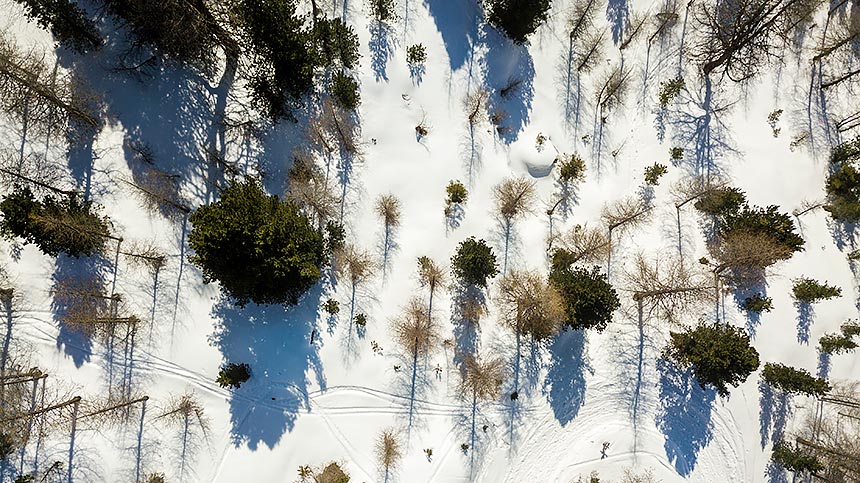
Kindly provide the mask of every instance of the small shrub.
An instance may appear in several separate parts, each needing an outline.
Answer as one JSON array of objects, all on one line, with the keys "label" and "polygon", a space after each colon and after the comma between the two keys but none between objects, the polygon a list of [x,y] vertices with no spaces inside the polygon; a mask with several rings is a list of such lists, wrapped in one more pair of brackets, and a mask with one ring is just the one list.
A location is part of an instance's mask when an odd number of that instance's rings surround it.
[{"label": "small shrub", "polygon": [[422,66],[426,62],[427,56],[426,48],[422,43],[412,45],[407,48],[407,63],[412,67],[418,67]]},{"label": "small shrub", "polygon": [[331,94],[337,103],[346,109],[351,110],[355,110],[360,104],[360,96],[358,83],[350,76],[343,71],[339,71],[332,76],[331,89]]},{"label": "small shrub", "polygon": [[426,137],[429,133],[429,129],[427,125],[423,120],[422,122],[415,126],[415,130],[416,134],[419,138],[424,137]]},{"label": "small shrub", "polygon": [[321,471],[314,475],[315,483],[348,483],[350,480],[350,476],[342,469],[338,463],[331,462]]},{"label": "small shrub", "polygon": [[773,450],[772,459],[786,469],[795,472],[808,472],[814,474],[826,469],[815,455],[804,452],[799,447],[795,447],[790,443],[783,441],[776,444]]},{"label": "small shrub", "polygon": [[460,243],[456,253],[451,259],[452,273],[462,284],[486,287],[488,278],[495,277],[498,273],[498,267],[495,254],[492,249],[483,239],[477,241],[474,237],[470,237]]},{"label": "small shrub", "polygon": [[685,87],[685,82],[683,78],[679,77],[678,78],[663,82],[660,83],[660,90],[658,96],[659,104],[662,109],[665,109],[668,105],[673,100],[679,95],[681,90]]},{"label": "small shrub", "polygon": [[251,378],[250,367],[247,363],[228,363],[220,368],[216,381],[222,388],[227,387],[235,389],[239,389],[242,384]]},{"label": "small shrub", "polygon": [[659,185],[659,179],[668,172],[667,167],[659,163],[656,163],[653,165],[645,168],[645,173],[644,177],[646,184],[653,186]]},{"label": "small shrub", "polygon": [[814,377],[807,371],[775,363],[766,363],[762,372],[762,379],[770,386],[783,391],[789,394],[803,394],[820,397],[829,392],[831,388],[829,384],[825,379]]},{"label": "small shrub", "polygon": [[340,309],[339,304],[336,300],[328,299],[323,306],[325,312],[332,316],[338,314]]},{"label": "small shrub", "polygon": [[852,162],[844,162],[839,165],[829,174],[825,185],[828,201],[823,207],[835,220],[852,223],[860,220],[860,171]]},{"label": "small shrub", "polygon": [[847,321],[841,325],[841,331],[843,335],[850,337],[855,337],[860,335],[860,324],[856,321]]},{"label": "small shrub", "polygon": [[750,297],[745,298],[741,306],[744,309],[748,311],[758,313],[771,311],[773,307],[771,297],[764,296],[761,294],[757,294]]},{"label": "small shrub", "polygon": [[451,180],[446,188],[447,195],[446,204],[458,204],[465,203],[468,198],[468,191],[464,185],[458,180]]},{"label": "small shrub", "polygon": [[678,161],[682,159],[683,159],[684,150],[680,147],[674,147],[670,149],[670,159],[673,161]]},{"label": "small shrub", "polygon": [[777,125],[783,111],[782,109],[778,109],[771,112],[767,117],[768,123],[772,130],[773,137],[777,138],[780,132],[781,132],[781,128],[778,128]]},{"label": "small shrub", "polygon": [[815,280],[807,278],[795,279],[793,284],[792,291],[794,297],[797,301],[805,303],[813,303],[841,296],[841,288],[829,285],[825,283],[823,284]]},{"label": "small shrub", "polygon": [[367,318],[365,314],[363,313],[358,313],[354,318],[354,323],[355,323],[357,327],[362,328],[366,327],[367,322]]},{"label": "small shrub", "polygon": [[585,162],[578,154],[574,153],[569,155],[565,154],[561,154],[556,157],[554,162],[558,167],[558,172],[559,180],[563,183],[575,182],[584,179],[585,175],[586,166]]},{"label": "small shrub", "polygon": [[545,144],[548,139],[546,136],[541,133],[539,133],[536,138],[536,149],[539,153],[540,152],[544,149],[545,145]]},{"label": "small shrub", "polygon": [[35,476],[32,474],[22,474],[15,478],[15,479],[13,483],[35,483]]}]

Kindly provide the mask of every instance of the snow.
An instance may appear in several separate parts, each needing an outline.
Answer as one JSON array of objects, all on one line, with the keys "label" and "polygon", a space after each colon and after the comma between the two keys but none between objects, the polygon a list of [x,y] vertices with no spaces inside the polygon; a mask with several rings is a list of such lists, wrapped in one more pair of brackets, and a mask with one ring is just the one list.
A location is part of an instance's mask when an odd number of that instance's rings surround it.
[{"label": "snow", "polygon": [[[620,477],[624,468],[652,468],[662,482],[770,481],[766,469],[772,445],[755,374],[725,399],[703,390],[658,359],[669,332],[665,325],[647,326],[642,390],[634,406],[636,319],[621,310],[605,333],[564,333],[535,354],[516,404],[505,398],[479,406],[477,444],[464,453],[459,446],[469,440],[471,405],[457,396],[458,372],[449,346],[420,361],[413,425],[407,430],[411,358],[398,351],[387,327],[412,295],[429,296],[417,281],[416,258],[425,255],[443,264],[468,235],[486,239],[501,258],[505,245],[503,226],[493,213],[492,187],[510,175],[534,179],[541,201],[532,215],[513,224],[508,267],[546,270],[545,250],[549,224],[544,208],[555,200],[552,164],[556,152],[583,154],[589,169],[568,217],[554,216],[556,234],[577,224],[599,225],[604,204],[640,192],[645,166],[668,161],[669,148],[680,144],[688,150],[684,163],[672,167],[654,190],[654,213],[647,225],[621,237],[613,253],[611,282],[622,285],[623,264],[639,251],[652,255],[677,251],[675,209],[668,186],[693,168],[692,142],[677,143],[684,126],[667,125],[666,141],[658,142],[654,124],[657,82],[674,77],[675,53],[651,51],[651,78],[643,82],[644,47],[633,44],[623,55],[634,79],[623,108],[609,114],[599,166],[593,145],[597,126],[590,99],[601,70],[619,62],[619,50],[609,47],[605,67],[582,79],[584,109],[578,127],[565,120],[566,1],[555,0],[550,19],[525,47],[513,46],[482,22],[474,0],[401,0],[402,16],[384,39],[371,37],[372,24],[358,0],[348,0],[347,18],[360,37],[362,58],[360,70],[363,156],[352,167],[346,191],[344,219],[350,241],[382,258],[383,227],[372,206],[379,195],[391,193],[402,201],[402,219],[387,269],[358,287],[356,311],[369,316],[365,337],[350,331],[344,309],[331,326],[320,305],[330,297],[349,307],[350,286],[327,277],[293,308],[230,305],[186,260],[182,224],[144,211],[119,179],[131,177],[127,139],[149,142],[161,167],[183,173],[184,195],[196,206],[215,198],[206,182],[204,150],[211,139],[218,82],[176,69],[138,80],[106,71],[107,57],[75,59],[60,51],[63,68],[79,68],[94,90],[103,93],[108,123],[94,141],[93,195],[126,240],[153,240],[171,256],[161,278],[153,328],[135,353],[135,390],[151,397],[144,429],[144,470],[165,472],[168,481],[294,481],[298,466],[340,461],[356,482],[384,481],[374,455],[375,438],[382,428],[400,428],[406,445],[405,457],[390,481],[570,482],[595,470],[608,480]],[[857,314],[855,277],[822,209],[799,218],[807,249],[779,266],[766,282],[775,307],[754,325],[727,296],[724,315],[730,323],[753,328],[761,359],[819,371],[816,339]],[[715,165],[757,205],[778,204],[784,212],[823,196],[825,156],[788,148],[798,115],[792,99],[803,97],[804,82],[775,101],[773,79],[767,75],[744,94],[727,82],[715,90],[721,102],[741,100],[715,122],[713,137],[732,147],[715,154]],[[59,333],[49,293],[53,274],[82,264],[62,258],[56,262],[29,245],[14,260],[10,243],[3,241],[0,252],[21,304],[14,335],[54,381],[85,397],[97,396],[108,388],[105,348]],[[75,442],[75,482],[132,481],[138,429],[136,424],[97,430],[83,425]],[[227,158],[247,166],[246,155],[263,157],[271,175],[266,187],[279,194],[302,126],[288,123],[271,128],[248,149],[230,140]],[[798,343],[798,313],[790,295],[791,279],[801,276],[824,280],[843,288],[843,297],[814,305],[808,343]],[[194,430],[183,455],[180,431],[154,419],[170,398],[190,392],[199,397],[211,426],[206,434]],[[461,100],[481,85],[491,91],[490,104],[507,109],[511,131],[499,138],[486,120],[474,129],[474,149]],[[493,289],[489,290],[490,311],[476,335],[478,353],[513,359],[514,336],[500,325]],[[153,283],[146,271],[121,262],[116,286],[137,313],[149,314]],[[6,3],[1,17],[23,46],[51,46],[49,35],[23,20],[18,6]],[[446,184],[457,178],[470,189],[464,217],[457,228],[447,227],[443,213]],[[689,206],[682,210],[683,251],[690,262],[707,255],[698,216]],[[254,377],[237,391],[222,389],[214,382],[220,365],[227,361],[250,363]],[[420,42],[428,48],[428,62],[421,82],[412,79],[404,58],[406,46]],[[434,295],[434,317],[452,339],[452,293],[442,289]],[[860,361],[854,354],[833,357],[828,373],[832,379],[860,377]],[[41,464],[66,457],[68,438],[56,437],[42,449]],[[692,99],[679,101],[679,110],[700,114],[697,79],[687,71]],[[784,107],[781,136],[773,138],[766,114]],[[507,100],[494,93],[514,77],[524,82]],[[612,0],[613,7],[655,11],[660,5],[639,1],[629,6]],[[426,119],[430,134],[417,142],[414,127]],[[383,347],[382,355],[371,352],[371,340]],[[541,150],[535,144],[539,133],[548,138]],[[691,322],[714,314],[689,314]],[[812,402],[797,396],[798,409]],[[612,443],[601,459],[603,441]]]}]

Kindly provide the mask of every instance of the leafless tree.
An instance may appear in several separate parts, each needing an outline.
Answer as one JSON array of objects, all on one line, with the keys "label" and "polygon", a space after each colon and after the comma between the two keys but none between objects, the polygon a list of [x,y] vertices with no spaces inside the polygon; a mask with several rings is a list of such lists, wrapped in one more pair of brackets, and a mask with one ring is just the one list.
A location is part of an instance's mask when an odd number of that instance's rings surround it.
[{"label": "leafless tree", "polygon": [[425,256],[418,257],[419,280],[422,286],[428,287],[430,292],[428,307],[428,312],[432,313],[433,297],[437,288],[444,287],[447,278],[445,270],[433,260]]},{"label": "leafless tree", "polygon": [[610,242],[605,230],[577,224],[568,231],[557,236],[554,241],[555,250],[551,251],[552,256],[564,256],[566,264],[570,265],[578,263],[593,264],[607,259],[610,252]]},{"label": "leafless tree", "polygon": [[609,253],[607,259],[607,274],[610,274],[613,233],[617,230],[622,230],[627,231],[646,221],[653,207],[640,198],[631,196],[617,200],[611,204],[606,205],[603,210],[601,217],[607,228],[609,245]]},{"label": "leafless tree", "polygon": [[535,183],[523,177],[512,177],[504,180],[494,187],[493,194],[497,211],[504,224],[505,250],[503,265],[503,274],[507,269],[508,253],[512,224],[515,220],[524,216],[531,212],[536,199]]},{"label": "leafless tree", "polygon": [[387,269],[387,263],[393,244],[393,238],[395,229],[400,225],[401,211],[401,201],[392,194],[386,194],[381,196],[376,200],[375,209],[376,213],[382,220],[384,225],[383,246],[383,270]]},{"label": "leafless tree", "polygon": [[558,292],[539,273],[532,271],[515,271],[504,276],[499,282],[500,302],[504,308],[503,322],[514,331],[516,339],[514,370],[514,392],[519,391],[519,380],[521,353],[521,336],[531,337],[532,343],[541,342],[557,334],[566,316],[563,300]]},{"label": "leafless tree", "polygon": [[404,351],[412,356],[412,372],[410,390],[409,427],[411,428],[414,406],[418,366],[418,358],[434,351],[440,342],[440,336],[439,329],[431,317],[427,306],[418,299],[414,298],[408,302],[401,315],[394,320],[392,326],[393,337]]},{"label": "leafless tree", "polygon": [[387,482],[391,471],[395,470],[403,455],[402,445],[395,430],[388,428],[381,431],[377,437],[375,445],[375,452],[379,465],[383,468],[385,481]]},{"label": "leafless tree", "polygon": [[356,290],[358,286],[368,280],[375,272],[376,266],[369,252],[352,245],[348,245],[335,253],[335,262],[334,266],[337,276],[348,279],[351,287],[350,308],[350,331],[352,326],[352,319],[354,315],[356,300]]},{"label": "leafless tree", "polygon": [[179,175],[174,175],[159,169],[155,165],[154,156],[150,147],[145,144],[134,142],[125,143],[134,155],[136,166],[133,170],[134,174],[132,180],[120,178],[122,182],[132,187],[139,198],[144,208],[154,213],[160,213],[171,219],[180,219],[190,213],[191,209],[187,202],[181,197],[179,183]]},{"label": "leafless tree", "polygon": [[308,156],[294,156],[294,163],[289,173],[288,180],[288,196],[298,202],[310,218],[315,222],[317,227],[321,229],[327,221],[336,215],[338,202],[328,186],[325,176]]},{"label": "leafless tree", "polygon": [[487,120],[487,105],[489,94],[487,90],[483,88],[477,88],[467,94],[462,103],[462,106],[470,126],[474,127]]},{"label": "leafless tree", "polygon": [[778,57],[785,38],[799,25],[809,20],[822,0],[739,0],[718,3],[700,2],[695,17],[701,27],[694,50],[694,58],[702,63],[702,71],[706,77],[718,69],[735,82],[742,82],[756,75],[760,69]]},{"label": "leafless tree", "polygon": [[476,429],[476,418],[478,405],[482,402],[495,400],[499,397],[501,386],[505,376],[504,361],[498,357],[485,360],[481,360],[472,355],[468,355],[464,362],[464,369],[458,389],[461,396],[471,401],[471,428],[470,433],[472,453],[471,459],[474,463],[475,442],[477,434]]},{"label": "leafless tree", "polygon": [[179,397],[172,397],[158,416],[153,420],[162,420],[170,426],[176,426],[180,427],[179,441],[180,445],[180,479],[184,476],[187,464],[196,447],[194,439],[196,432],[200,431],[203,437],[207,438],[210,431],[210,421],[197,397],[192,393],[186,393]]},{"label": "leafless tree", "polygon": [[628,87],[632,71],[622,64],[613,67],[606,71],[603,76],[599,78],[595,86],[594,100],[596,105],[594,125],[594,149],[596,153],[597,167],[597,173],[599,177],[601,170],[601,157],[603,149],[603,139],[604,129],[610,113],[617,107],[623,104]]},{"label": "leafless tree", "polygon": [[672,185],[671,190],[676,210],[676,216],[678,240],[678,256],[683,257],[682,250],[681,215],[681,209],[689,203],[697,200],[702,197],[714,192],[714,190],[722,189],[728,186],[728,182],[714,175],[710,176],[710,179],[703,176],[694,175],[696,176],[686,176],[679,179]]},{"label": "leafless tree", "polygon": [[648,16],[639,12],[635,12],[631,16],[628,22],[628,25],[619,45],[619,50],[624,51],[638,36],[644,32],[650,20]]},{"label": "leafless tree", "polygon": [[676,257],[657,257],[652,261],[645,258],[642,254],[638,254],[633,261],[632,266],[625,274],[626,285],[637,305],[640,330],[643,324],[643,318],[656,316],[659,320],[674,324],[680,324],[680,318],[711,300],[712,291],[714,287],[706,273],[696,265],[691,267]]}]

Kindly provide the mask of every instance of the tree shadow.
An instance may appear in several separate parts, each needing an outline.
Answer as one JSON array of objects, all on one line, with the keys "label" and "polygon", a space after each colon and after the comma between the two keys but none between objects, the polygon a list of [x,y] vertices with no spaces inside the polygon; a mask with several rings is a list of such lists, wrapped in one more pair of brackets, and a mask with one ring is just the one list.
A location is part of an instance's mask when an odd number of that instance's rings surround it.
[{"label": "tree shadow", "polygon": [[795,301],[794,305],[797,311],[797,339],[800,344],[808,344],[809,340],[811,327],[814,317],[814,310],[811,303],[799,301]]},{"label": "tree shadow", "polygon": [[462,374],[464,369],[463,365],[467,357],[476,354],[480,335],[480,325],[466,316],[463,309],[469,304],[476,304],[481,307],[486,307],[486,298],[484,292],[476,286],[463,286],[458,284],[454,288],[451,303],[452,320],[454,341],[453,358],[454,364]]},{"label": "tree shadow", "polygon": [[[221,351],[225,362],[247,363],[251,366],[252,378],[231,394],[230,406],[232,443],[236,446],[247,445],[250,450],[256,450],[260,442],[273,449],[285,431],[292,431],[300,409],[309,409],[308,386],[313,383],[325,390],[326,383],[318,353],[318,345],[309,343],[312,330],[317,330],[317,312],[320,302],[321,288],[318,283],[300,301],[296,307],[249,305],[240,309],[222,296],[213,308],[213,315],[218,322],[215,331],[210,337],[210,343]],[[314,381],[309,380],[313,372]]]},{"label": "tree shadow", "polygon": [[819,348],[818,351],[817,377],[827,379],[829,376],[831,365],[831,354],[823,351]]},{"label": "tree shadow", "polygon": [[609,0],[606,9],[606,18],[610,26],[612,33],[613,41],[616,45],[620,41],[629,23],[629,18],[630,14],[627,0]]},{"label": "tree shadow", "polygon": [[528,123],[534,92],[533,82],[535,73],[534,61],[526,45],[516,45],[492,27],[484,26],[485,40],[488,48],[483,60],[485,71],[484,85],[493,87],[488,103],[489,114],[495,118],[497,135],[506,145],[516,141],[522,128]]},{"label": "tree shadow", "polygon": [[[71,327],[64,322],[69,314],[75,309],[79,296],[65,295],[54,293],[51,306],[54,318],[58,325],[59,332],[56,338],[56,347],[61,350],[72,359],[76,367],[80,368],[85,362],[89,362],[93,352],[91,337],[82,330]],[[101,257],[90,257],[74,258],[61,253],[56,260],[55,270],[52,278],[55,286],[66,284],[73,280],[82,280],[89,286],[102,288],[106,287],[105,274],[110,271],[110,263]]]},{"label": "tree shadow", "polygon": [[387,70],[387,64],[389,59],[393,56],[394,48],[394,44],[392,32],[392,28],[383,22],[374,21],[370,27],[371,39],[370,37],[369,46],[371,61],[371,66],[376,81],[388,81]]},{"label": "tree shadow", "polygon": [[660,393],[660,410],[658,416],[657,425],[665,438],[664,447],[668,458],[680,475],[685,477],[691,474],[696,465],[698,454],[712,439],[712,428],[711,413],[713,404],[716,398],[716,392],[712,389],[702,389],[690,369],[681,369],[673,362],[663,357],[657,360],[657,368],[660,375],[659,383]]},{"label": "tree shadow", "polygon": [[755,339],[757,328],[760,326],[761,312],[754,311],[743,309],[743,305],[746,299],[754,296],[767,297],[767,284],[765,278],[761,277],[741,286],[734,287],[733,294],[735,302],[745,315],[746,319],[745,327],[751,338]]},{"label": "tree shadow", "polygon": [[767,463],[765,470],[765,474],[768,479],[768,483],[789,483],[785,469],[778,463],[777,463],[772,460]]},{"label": "tree shadow", "polygon": [[764,449],[769,442],[775,444],[783,439],[786,424],[791,408],[789,401],[788,395],[782,391],[774,391],[765,381],[760,381],[758,387],[760,395],[759,401],[760,411],[760,428],[761,448]]},{"label": "tree shadow", "polygon": [[465,216],[465,210],[461,203],[453,203],[448,207],[446,208],[445,213],[446,230],[449,232],[459,228]]},{"label": "tree shadow", "polygon": [[479,37],[479,26],[483,20],[481,8],[475,0],[424,0],[430,14],[435,20],[436,26],[440,33],[447,52],[451,71],[455,71],[462,67],[470,59],[475,44]]},{"label": "tree shadow", "polygon": [[544,386],[544,392],[551,407],[556,420],[564,427],[577,416],[580,409],[585,403],[586,383],[585,376],[586,372],[593,373],[593,369],[586,358],[585,349],[586,338],[583,330],[566,330],[554,338],[549,347],[550,357],[550,362]]}]

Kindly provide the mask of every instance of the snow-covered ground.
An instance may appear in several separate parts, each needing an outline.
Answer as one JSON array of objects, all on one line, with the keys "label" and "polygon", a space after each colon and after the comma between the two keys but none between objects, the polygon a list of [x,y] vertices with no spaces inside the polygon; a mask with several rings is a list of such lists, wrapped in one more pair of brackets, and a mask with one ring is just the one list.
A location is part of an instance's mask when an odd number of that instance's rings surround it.
[{"label": "snow-covered ground", "polygon": [[[771,71],[743,92],[728,81],[715,87],[715,104],[728,105],[702,134],[701,84],[690,61],[678,57],[679,24],[664,45],[636,42],[623,52],[632,77],[623,106],[609,113],[598,151],[599,126],[593,104],[596,81],[622,59],[609,34],[604,65],[567,86],[566,0],[555,0],[549,20],[524,47],[514,46],[485,24],[475,0],[399,0],[400,18],[384,36],[377,33],[359,0],[346,0],[335,7],[357,31],[361,45],[361,155],[348,172],[344,219],[350,241],[382,258],[383,225],[373,209],[377,196],[390,193],[401,199],[402,217],[386,269],[358,287],[356,311],[369,316],[365,336],[356,336],[344,311],[332,322],[320,307],[329,297],[348,307],[351,287],[327,277],[294,307],[234,306],[188,262],[182,220],[168,220],[143,210],[121,179],[131,177],[129,139],[148,142],[160,167],[183,175],[184,194],[195,207],[213,199],[205,186],[205,150],[213,141],[219,82],[177,69],[141,79],[109,71],[109,53],[80,59],[60,52],[61,67],[78,70],[85,83],[104,96],[107,124],[93,142],[92,194],[126,241],[153,241],[171,256],[159,278],[153,324],[139,336],[130,376],[108,362],[106,349],[57,328],[49,291],[53,278],[80,268],[81,261],[43,256],[35,247],[0,244],[0,259],[16,290],[15,339],[53,379],[85,398],[103,393],[113,377],[131,377],[136,393],[150,396],[144,422],[97,429],[82,423],[75,438],[74,481],[133,482],[138,437],[143,449],[142,470],[165,472],[168,481],[247,482],[294,481],[298,467],[340,460],[356,482],[384,481],[373,451],[378,431],[391,427],[401,430],[407,451],[390,481],[570,482],[595,470],[605,479],[617,479],[625,468],[652,469],[663,482],[771,481],[766,469],[780,408],[762,401],[756,373],[724,399],[699,388],[687,375],[658,360],[670,327],[655,322],[646,327],[642,385],[636,388],[636,319],[622,310],[603,334],[564,332],[543,348],[528,350],[519,400],[509,401],[510,381],[499,401],[479,405],[477,444],[463,452],[460,444],[470,442],[471,402],[458,397],[453,351],[469,338],[453,331],[451,292],[442,289],[434,296],[434,315],[450,343],[420,362],[415,414],[409,425],[409,356],[400,353],[387,328],[412,295],[429,296],[418,280],[416,258],[424,255],[446,264],[458,243],[470,235],[486,239],[500,255],[505,247],[503,226],[493,213],[492,187],[511,174],[535,180],[541,201],[528,218],[514,223],[507,268],[547,269],[546,246],[550,225],[545,211],[558,191],[551,163],[557,151],[584,155],[589,170],[568,213],[554,216],[552,230],[559,233],[577,224],[599,225],[604,204],[642,191],[644,167],[659,161],[671,167],[654,192],[654,212],[648,224],[620,237],[614,249],[610,281],[623,290],[624,263],[639,251],[650,257],[678,251],[672,181],[696,171],[696,138],[706,135],[713,169],[725,175],[757,205],[777,204],[786,212],[823,195],[827,145],[822,138],[816,151],[788,146],[802,120],[807,84],[791,64],[778,82]],[[767,290],[775,309],[751,323],[728,295],[723,307],[729,323],[751,328],[761,358],[818,372],[817,338],[856,314],[856,279],[821,209],[799,218],[806,248],[769,275]],[[246,165],[250,155],[265,160],[268,189],[280,194],[302,126],[287,122],[267,129],[248,147],[226,139],[226,160]],[[843,297],[815,305],[807,342],[799,342],[799,316],[790,294],[791,280],[803,275],[843,287]],[[147,319],[152,309],[153,280],[147,271],[120,261],[115,290],[128,298],[131,310]],[[474,337],[477,352],[513,360],[514,337],[502,324],[490,289],[490,311]],[[196,394],[210,423],[207,432],[193,426],[184,439],[181,428],[155,418],[169,400],[188,392]],[[486,119],[471,132],[463,107],[464,96],[483,86],[490,92],[490,104],[507,110],[509,131],[500,137]],[[670,109],[664,142],[658,140],[655,124],[658,83],[678,76],[679,62],[689,90]],[[53,53],[50,36],[24,20],[18,6],[3,4],[2,21],[24,47],[41,46]],[[692,263],[706,254],[700,218],[690,205],[681,212],[684,257]],[[465,182],[470,195],[459,227],[449,227],[443,214],[445,187],[452,178]],[[250,363],[254,377],[235,392],[218,387],[214,378],[225,361]],[[658,11],[659,2],[611,0],[597,24],[609,27],[623,11]],[[828,371],[831,379],[860,378],[860,362],[854,354],[833,357]],[[68,457],[68,439],[59,434],[38,451],[41,468]],[[410,75],[404,49],[419,42],[427,46],[427,67],[420,82]],[[766,116],[783,108],[780,137],[773,137]],[[668,154],[673,145],[685,148],[685,161],[671,166]],[[74,155],[68,163],[79,187],[87,182]],[[583,94],[578,121],[570,100],[578,86]],[[497,93],[512,79],[523,81],[504,99]],[[414,127],[424,119],[430,134],[417,141]],[[538,133],[549,138],[542,151],[535,148]],[[688,323],[715,315],[688,314]],[[796,411],[812,402],[797,396]]]}]

